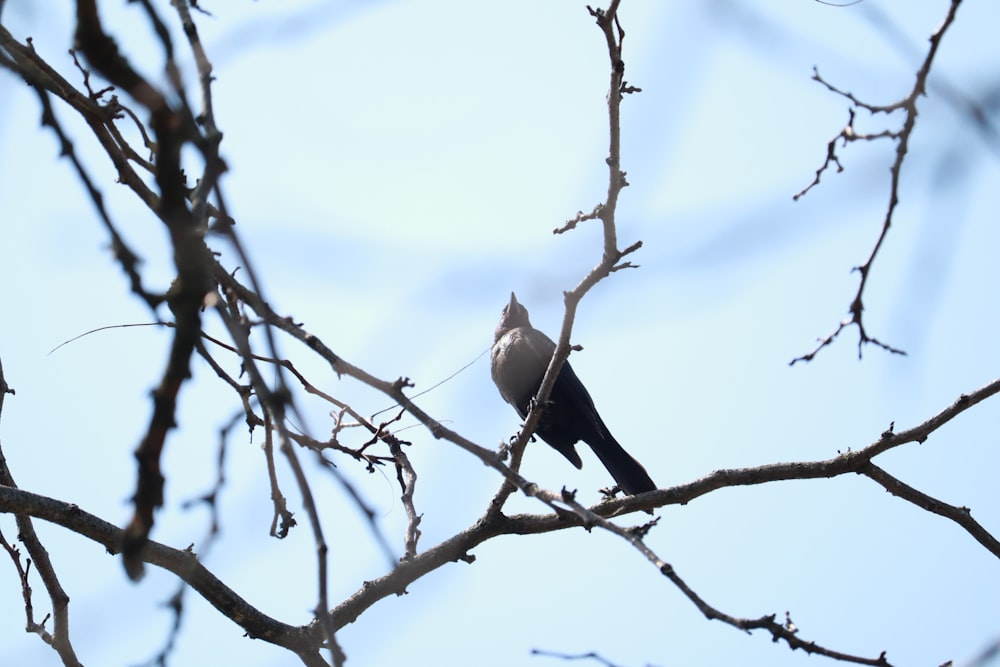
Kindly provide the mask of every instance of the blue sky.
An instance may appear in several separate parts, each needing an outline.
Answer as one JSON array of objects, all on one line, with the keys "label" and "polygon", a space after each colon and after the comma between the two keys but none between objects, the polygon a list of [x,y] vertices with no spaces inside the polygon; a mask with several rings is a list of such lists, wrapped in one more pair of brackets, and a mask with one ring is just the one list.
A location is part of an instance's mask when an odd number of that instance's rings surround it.
[{"label": "blue sky", "polygon": [[[717,469],[826,458],[867,445],[890,425],[912,426],[997,376],[996,155],[931,85],[904,170],[900,209],[865,292],[869,333],[911,353],[899,358],[869,347],[859,363],[852,329],[809,365],[787,366],[844,317],[858,280],[849,270],[867,258],[884,218],[893,145],[885,141],[840,150],[845,169],[794,203],[847,118],[847,103],[810,79],[815,65],[828,80],[873,103],[890,103],[909,91],[928,36],[946,14],[947,2],[865,2],[844,9],[813,2],[623,2],[627,80],[644,89],[623,104],[623,165],[631,181],[619,204],[620,245],[642,239],[638,270],[618,272],[587,295],[577,315],[572,362],[613,432],[662,487],[687,482]],[[511,289],[530,310],[534,325],[555,336],[562,317],[562,297],[599,260],[600,232],[595,224],[555,237],[550,230],[604,198],[607,66],[602,37],[581,2],[549,2],[530,9],[444,1],[369,3],[220,3],[197,22],[215,69],[215,105],[229,171],[222,182],[238,229],[265,282],[265,297],[352,363],[389,380],[405,374],[422,391],[475,360],[469,368],[419,399],[422,408],[481,445],[494,446],[518,429],[517,417],[492,386],[485,349]],[[149,393],[164,363],[170,333],[150,327],[105,331],[48,353],[62,342],[98,326],[151,321],[107,253],[107,236],[50,132],[39,129],[36,97],[15,77],[0,73],[0,262],[9,281],[0,294],[0,358],[17,395],[6,402],[0,438],[18,484],[123,524],[134,479],[131,453],[149,418]],[[999,635],[996,560],[958,527],[891,496],[865,477],[840,478],[719,491],[682,507],[667,507],[647,543],[711,604],[738,617],[790,612],[802,635],[831,648],[908,665],[967,659]],[[351,664],[562,665],[529,651],[597,652],[621,666],[701,664],[798,665],[823,661],[706,619],[626,544],[606,534],[573,530],[545,536],[501,538],[475,549],[476,563],[447,566],[411,586],[409,595],[383,601],[338,635]],[[228,442],[221,533],[205,564],[262,610],[289,623],[305,623],[316,601],[312,538],[303,525],[282,543],[266,537],[271,511],[260,441],[237,429]],[[155,571],[134,587],[103,549],[51,526],[39,527],[69,594],[76,647],[86,664],[133,665],[155,654],[172,620],[161,604],[175,590],[172,575]],[[996,534],[997,408],[988,400],[919,445],[907,445],[876,460],[888,472],[949,503],[966,506]],[[240,407],[202,362],[184,393],[165,463],[168,487],[154,537],[176,547],[202,543],[209,517],[182,504],[213,484],[219,430]],[[477,519],[499,480],[470,456],[415,427],[403,432],[420,475],[416,498],[426,549]],[[331,595],[340,600],[387,568],[360,515],[331,476],[312,470],[331,546]],[[81,123],[59,110],[125,237],[143,257],[146,280],[165,289],[173,275],[162,227],[120,187]],[[174,664],[292,665],[292,656],[255,640],[191,595]],[[933,76],[973,98],[995,84],[994,3],[968,1],[946,39]],[[3,23],[17,38],[26,38],[72,81],[70,18],[21,0],[7,0]],[[570,486],[592,503],[610,479],[589,451],[581,472],[541,444],[529,450],[523,473],[546,487]],[[105,22],[149,76],[162,80],[160,59],[136,6],[105,2]],[[392,476],[365,474],[346,461],[341,468],[377,510],[379,525],[399,549],[405,517]],[[56,656],[22,626],[18,604],[0,605],[0,663],[56,665]],[[279,346],[317,385],[369,415],[390,403],[351,380],[339,380],[287,338]],[[321,437],[331,429],[328,407],[302,395],[305,427]],[[0,566],[0,600],[19,596],[12,568]],[[858,113],[858,127],[878,131],[899,121]],[[516,498],[511,511],[540,512],[539,504]],[[236,263],[232,249],[216,243],[228,266]]]}]

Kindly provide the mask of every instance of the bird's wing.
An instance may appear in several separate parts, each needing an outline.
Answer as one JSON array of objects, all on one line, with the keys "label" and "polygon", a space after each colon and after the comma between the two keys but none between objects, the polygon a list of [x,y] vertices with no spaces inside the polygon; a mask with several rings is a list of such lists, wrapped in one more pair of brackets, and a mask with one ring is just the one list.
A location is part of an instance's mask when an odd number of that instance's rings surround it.
[{"label": "bird's wing", "polygon": [[597,412],[592,399],[587,390],[567,360],[562,368],[551,393],[549,401],[553,406],[553,411],[560,415],[568,422],[567,426],[573,431],[574,441],[600,437],[605,428]]}]

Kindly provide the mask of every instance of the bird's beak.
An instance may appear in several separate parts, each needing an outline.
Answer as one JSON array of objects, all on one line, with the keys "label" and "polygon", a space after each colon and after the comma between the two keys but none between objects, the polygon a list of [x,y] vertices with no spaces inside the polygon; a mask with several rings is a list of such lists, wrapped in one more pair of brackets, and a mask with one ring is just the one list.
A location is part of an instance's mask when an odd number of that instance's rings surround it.
[{"label": "bird's beak", "polygon": [[512,291],[510,301],[508,305],[509,312],[513,312],[519,304],[517,300],[514,292]]}]

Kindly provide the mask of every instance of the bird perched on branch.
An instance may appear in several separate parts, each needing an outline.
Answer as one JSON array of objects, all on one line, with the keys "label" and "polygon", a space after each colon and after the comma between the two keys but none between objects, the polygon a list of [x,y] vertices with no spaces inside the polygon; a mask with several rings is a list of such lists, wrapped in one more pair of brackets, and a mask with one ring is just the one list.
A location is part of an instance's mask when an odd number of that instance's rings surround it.
[{"label": "bird perched on branch", "polygon": [[[589,394],[567,361],[560,370],[536,431],[539,437],[563,455],[577,468],[582,468],[582,461],[574,446],[581,440],[588,444],[625,493],[632,495],[657,489],[642,465],[627,453],[611,434],[598,413]],[[540,386],[556,345],[548,336],[531,326],[526,308],[518,302],[513,292],[509,304],[505,307],[496,330],[491,355],[492,378],[503,398],[515,408],[522,419],[526,418],[530,405]]]}]

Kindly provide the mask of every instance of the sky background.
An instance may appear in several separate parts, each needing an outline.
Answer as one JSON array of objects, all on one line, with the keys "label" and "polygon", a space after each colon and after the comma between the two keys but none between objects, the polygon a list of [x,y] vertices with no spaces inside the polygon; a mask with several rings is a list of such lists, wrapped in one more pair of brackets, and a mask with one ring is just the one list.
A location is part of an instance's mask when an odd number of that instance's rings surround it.
[{"label": "sky background", "polygon": [[[794,203],[847,119],[847,102],[810,79],[815,65],[827,80],[876,105],[906,95],[948,2],[865,2],[847,8],[809,2],[623,2],[625,78],[644,91],[623,101],[623,166],[630,182],[617,209],[620,246],[642,239],[636,270],[618,272],[588,294],[577,314],[572,362],[613,433],[663,487],[692,481],[717,469],[822,459],[870,444],[894,421],[898,430],[917,424],[997,376],[997,151],[942,94],[947,86],[974,100],[997,88],[996,2],[967,0],[941,48],[903,172],[900,206],[865,293],[868,333],[910,353],[903,358],[868,347],[859,363],[853,328],[808,365],[788,366],[843,318],[884,218],[894,146],[887,140],[839,149],[844,169]],[[606,196],[607,53],[584,3],[561,0],[520,7],[464,2],[203,2],[213,17],[195,16],[216,77],[214,102],[229,171],[222,180],[229,207],[275,311],[294,317],[348,361],[386,379],[409,376],[419,392],[472,365],[417,400],[426,411],[477,443],[494,448],[520,426],[491,383],[486,348],[511,289],[530,310],[534,325],[555,337],[562,319],[562,298],[600,258],[601,234],[594,222],[559,237],[550,231]],[[51,349],[98,326],[152,321],[108,253],[108,237],[51,132],[40,128],[37,98],[19,79],[0,70],[0,313],[0,357],[11,386],[0,427],[3,450],[19,485],[124,525],[135,476],[131,453],[148,423],[151,391],[165,362],[171,332],[151,326],[109,330]],[[865,477],[844,477],[718,491],[682,507],[667,507],[646,542],[713,606],[742,618],[789,611],[802,636],[826,647],[906,665],[964,664],[1000,636],[997,560],[956,525],[891,496]],[[529,651],[596,652],[618,665],[834,665],[706,619],[626,543],[600,531],[566,530],[554,535],[499,538],[474,549],[475,564],[450,564],[414,583],[407,596],[383,600],[337,635],[350,664],[557,665]],[[206,566],[264,612],[288,623],[306,623],[316,602],[312,535],[302,524],[283,542],[266,537],[272,514],[260,440],[238,425],[227,440],[220,536],[205,556]],[[71,598],[72,636],[84,664],[133,666],[154,657],[169,633],[174,576],[154,568],[135,586],[100,546],[39,521],[37,527]],[[966,506],[994,536],[1000,529],[995,477],[1000,458],[996,398],[955,419],[921,445],[906,445],[875,460],[890,473],[947,503]],[[204,544],[209,513],[187,504],[214,484],[220,430],[238,416],[239,404],[201,360],[183,394],[164,464],[168,483],[154,538],[177,548]],[[411,441],[424,550],[477,520],[500,480],[476,459],[416,426],[399,433]],[[389,567],[355,506],[332,476],[309,466],[331,549],[331,597],[338,602]],[[124,237],[143,258],[146,284],[166,289],[174,273],[163,227],[123,187],[81,122],[57,108]],[[241,630],[191,594],[171,664],[297,665],[288,652],[243,637]],[[2,23],[72,80],[72,12],[67,5],[6,0]],[[0,664],[57,665],[56,655],[24,627],[16,577],[11,564],[0,564]],[[537,444],[527,452],[523,474],[548,488],[575,487],[589,504],[611,478],[588,451],[578,472],[550,448]],[[162,83],[162,54],[135,4],[104,2],[105,25],[145,74]],[[369,475],[344,460],[340,468],[375,509],[379,526],[400,554],[405,517],[391,470]],[[279,349],[318,386],[368,415],[392,405],[384,396],[331,372],[287,337]],[[327,406],[302,394],[303,427],[322,439],[332,426]],[[858,130],[896,129],[901,118],[858,113]],[[176,40],[192,100],[198,100],[188,48]],[[282,485],[298,518],[306,517],[286,468]],[[515,497],[510,511],[541,512],[539,503]],[[226,266],[238,265],[233,249],[214,238]],[[36,580],[36,614],[49,606]],[[10,540],[17,528],[3,515],[0,526]]]}]

